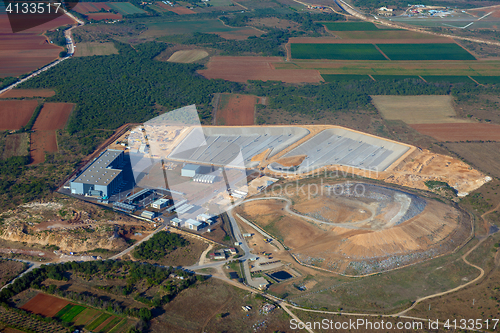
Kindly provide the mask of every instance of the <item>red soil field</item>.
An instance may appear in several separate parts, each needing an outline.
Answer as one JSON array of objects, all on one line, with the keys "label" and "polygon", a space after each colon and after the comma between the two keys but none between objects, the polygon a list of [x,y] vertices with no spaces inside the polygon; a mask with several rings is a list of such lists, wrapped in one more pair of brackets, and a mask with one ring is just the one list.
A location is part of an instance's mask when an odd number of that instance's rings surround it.
[{"label": "red soil field", "polygon": [[283,62],[283,59],[279,57],[234,57],[216,56],[211,58],[207,65],[207,69],[198,71],[198,73],[209,79],[216,78],[238,82],[246,82],[249,80],[275,80],[287,83],[316,83],[323,80],[318,70],[304,70],[300,69],[294,70],[276,70],[272,63]]},{"label": "red soil field", "polygon": [[63,308],[70,303],[69,301],[59,298],[41,293],[39,293],[24,305],[21,308],[21,309],[47,317],[53,317]]},{"label": "red soil field", "polygon": [[0,114],[1,118],[0,125],[0,130],[15,130],[19,129],[27,124],[32,115],[34,110],[38,106],[38,101],[34,100],[0,100]]},{"label": "red soil field", "polygon": [[289,43],[295,43],[336,44],[401,44],[442,43],[455,43],[455,41],[450,38],[440,38],[418,39],[343,39],[324,37],[317,38],[315,37],[294,37],[289,39]]},{"label": "red soil field", "polygon": [[161,2],[156,2],[155,4],[169,11],[171,11],[179,15],[194,14],[196,14],[196,12],[184,7],[173,7],[164,3],[160,1]]},{"label": "red soil field", "polygon": [[75,104],[65,103],[45,103],[34,125],[33,130],[37,131],[40,130],[53,130],[62,129],[66,123],[73,108]]},{"label": "red soil field", "polygon": [[236,126],[254,125],[254,115],[255,105],[257,101],[258,97],[251,95],[227,95],[225,94],[221,96],[221,99],[225,98],[229,98],[229,99],[223,109],[217,111],[217,122],[219,125]]},{"label": "red soil field", "polygon": [[409,126],[421,133],[432,137],[440,141],[477,141],[481,140],[486,141],[500,141],[500,125],[479,123],[448,123],[444,124],[414,124]]},{"label": "red soil field", "polygon": [[36,131],[31,134],[31,143],[30,148],[31,164],[36,164],[41,163],[45,161],[45,154],[48,153],[57,152],[58,149],[55,131]]},{"label": "red soil field", "polygon": [[64,127],[74,106],[73,104],[65,103],[45,103],[33,127],[34,133],[31,134],[31,142],[30,153],[33,165],[45,161],[45,152],[57,152],[58,149],[55,131]]},{"label": "red soil field", "polygon": [[47,64],[57,59],[62,48],[52,44],[48,43],[45,37],[38,34],[44,31],[68,24],[74,23],[66,14],[54,20],[28,30],[13,34],[7,15],[0,15],[0,77],[16,76],[30,72]]},{"label": "red soil field", "polygon": [[102,20],[111,19],[113,20],[118,19],[122,19],[122,15],[121,14],[109,13],[86,13],[88,14],[84,14],[90,19],[97,20]]},{"label": "red soil field", "polygon": [[91,3],[87,2],[80,2],[72,9],[80,13],[84,14],[93,12],[97,12],[101,9],[108,10],[112,9],[105,3],[101,2],[93,2]]},{"label": "red soil field", "polygon": [[21,98],[42,97],[51,97],[55,95],[55,91],[48,89],[13,89],[1,94],[0,93],[0,98]]}]

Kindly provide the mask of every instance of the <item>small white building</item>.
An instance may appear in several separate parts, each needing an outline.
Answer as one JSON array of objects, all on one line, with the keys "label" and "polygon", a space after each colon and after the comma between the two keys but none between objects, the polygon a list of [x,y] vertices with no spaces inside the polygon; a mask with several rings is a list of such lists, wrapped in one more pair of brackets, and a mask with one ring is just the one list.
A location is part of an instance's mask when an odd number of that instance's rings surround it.
[{"label": "small white building", "polygon": [[172,200],[170,199],[166,199],[162,198],[155,201],[151,204],[151,207],[157,209],[161,209],[167,207],[170,203],[171,205]]},{"label": "small white building", "polygon": [[205,224],[204,222],[200,222],[192,219],[189,219],[185,221],[185,227],[191,230],[193,230],[197,231],[201,229],[202,229]]},{"label": "small white building", "polygon": [[172,219],[171,220],[171,224],[176,227],[182,227],[183,221],[183,220],[176,217]]},{"label": "small white building", "polygon": [[201,214],[197,216],[197,220],[200,221],[207,223],[209,225],[210,225],[214,224],[216,220],[216,216],[211,215],[207,214]]}]

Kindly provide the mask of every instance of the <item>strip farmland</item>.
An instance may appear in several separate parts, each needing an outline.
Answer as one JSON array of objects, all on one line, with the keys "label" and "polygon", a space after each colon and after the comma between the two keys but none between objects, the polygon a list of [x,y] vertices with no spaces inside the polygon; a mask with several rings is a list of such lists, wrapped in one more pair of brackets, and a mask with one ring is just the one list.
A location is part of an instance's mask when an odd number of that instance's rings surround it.
[{"label": "strip farmland", "polygon": [[344,60],[350,59],[351,60],[384,60],[385,58],[377,49],[374,44],[323,44],[311,43],[305,44],[291,43],[291,54],[293,59],[321,59]]},{"label": "strip farmland", "polygon": [[417,44],[406,44],[403,46],[400,44],[382,44],[378,45],[382,52],[383,52],[392,60],[468,60],[475,60],[474,56],[456,44],[448,43],[432,44],[434,43],[421,43]]}]

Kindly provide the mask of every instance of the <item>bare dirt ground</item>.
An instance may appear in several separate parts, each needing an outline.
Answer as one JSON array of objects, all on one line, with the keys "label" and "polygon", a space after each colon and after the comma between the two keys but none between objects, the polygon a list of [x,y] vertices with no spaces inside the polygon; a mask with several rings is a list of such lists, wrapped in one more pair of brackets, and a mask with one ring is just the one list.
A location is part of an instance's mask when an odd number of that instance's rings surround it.
[{"label": "bare dirt ground", "polygon": [[253,95],[225,94],[221,94],[219,105],[219,110],[217,110],[217,125],[236,126],[254,125],[255,104],[258,100],[258,97]]},{"label": "bare dirt ground", "polygon": [[[193,287],[182,291],[175,299],[164,306],[162,315],[151,321],[151,331],[155,333],[162,333],[167,331],[180,333],[191,332],[259,332],[289,331],[289,318],[282,309],[278,308],[266,315],[260,313],[261,308],[267,302],[257,299],[248,291],[237,288],[222,281],[213,278],[203,283],[198,283]],[[241,310],[245,304],[253,308],[248,312]],[[196,312],[196,316],[191,315]]]},{"label": "bare dirt ground", "polygon": [[[322,220],[333,218],[329,222],[342,223],[342,227],[318,223],[287,213],[284,202],[278,200],[254,201],[243,204],[235,210],[249,220],[255,222],[265,230],[284,242],[300,262],[337,272],[345,273],[355,270],[366,273],[374,262],[378,263],[374,270],[385,270],[417,261],[453,250],[459,244],[470,234],[470,227],[458,211],[449,206],[435,201],[428,201],[425,210],[418,215],[398,225],[372,229],[358,228],[357,222],[369,216],[368,209],[361,198],[357,205],[355,199],[352,206],[346,205],[345,200],[334,199],[306,199],[302,196],[286,193],[294,203],[292,208],[311,217],[326,208],[332,211],[322,215]],[[387,205],[380,214],[382,219],[392,216],[395,207]],[[344,223],[351,223],[352,227],[344,227]],[[307,192],[309,187],[301,187]],[[322,193],[315,198],[323,198]]]},{"label": "bare dirt ground", "polygon": [[53,317],[63,308],[70,303],[69,301],[49,295],[41,293],[39,293],[32,299],[25,304],[22,308],[27,311],[34,313],[39,314],[46,317]]},{"label": "bare dirt ground", "polygon": [[440,141],[450,141],[454,142],[461,141],[500,141],[500,125],[480,123],[450,123],[446,124],[412,124],[411,127],[423,134],[430,136]]},{"label": "bare dirt ground", "polygon": [[15,130],[19,129],[27,124],[33,113],[38,104],[38,100],[0,100],[0,110],[2,110],[2,120],[0,124],[0,130]]},{"label": "bare dirt ground", "polygon": [[4,286],[7,282],[14,278],[23,270],[24,264],[20,262],[16,261],[4,260],[0,260],[0,287]]},{"label": "bare dirt ground", "polygon": [[66,103],[45,103],[33,127],[34,132],[31,137],[31,146],[30,153],[32,161],[32,164],[42,163],[45,159],[45,154],[58,151],[57,142],[55,132],[58,129],[62,129],[65,125],[74,106],[74,104]]},{"label": "bare dirt ground", "polygon": [[463,194],[467,194],[479,188],[491,179],[487,178],[483,173],[474,169],[467,164],[455,158],[444,155],[432,153],[426,150],[421,151],[417,150],[403,161],[399,165],[395,166],[393,170],[379,173],[378,178],[387,182],[419,189],[427,190],[429,188],[425,185],[425,181],[432,180],[445,182],[458,191],[459,195]]},{"label": "bare dirt ground", "polygon": [[315,83],[323,81],[322,77],[317,70],[278,70],[274,69],[273,63],[278,63],[283,62],[283,59],[278,57],[237,57],[217,56],[211,58],[207,65],[207,69],[197,71],[208,79],[217,78],[238,82],[246,82],[249,80],[276,80],[288,83]]},{"label": "bare dirt ground", "polygon": [[462,158],[477,169],[482,171],[493,177],[500,178],[500,166],[497,161],[500,161],[500,142],[471,142],[469,143],[461,142],[459,143],[444,143],[443,145],[449,150],[454,153],[459,157]]}]

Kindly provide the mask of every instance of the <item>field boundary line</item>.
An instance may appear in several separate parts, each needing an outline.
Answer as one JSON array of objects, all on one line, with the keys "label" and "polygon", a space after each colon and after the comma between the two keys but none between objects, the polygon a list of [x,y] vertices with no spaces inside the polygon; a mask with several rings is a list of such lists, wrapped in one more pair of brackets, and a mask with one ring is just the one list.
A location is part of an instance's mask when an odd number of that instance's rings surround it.
[{"label": "field boundary line", "polygon": [[391,61],[391,59],[380,49],[378,45],[374,44],[372,44],[387,60]]},{"label": "field boundary line", "polygon": [[477,84],[481,86],[485,86],[474,79],[470,76],[467,77]]}]

